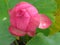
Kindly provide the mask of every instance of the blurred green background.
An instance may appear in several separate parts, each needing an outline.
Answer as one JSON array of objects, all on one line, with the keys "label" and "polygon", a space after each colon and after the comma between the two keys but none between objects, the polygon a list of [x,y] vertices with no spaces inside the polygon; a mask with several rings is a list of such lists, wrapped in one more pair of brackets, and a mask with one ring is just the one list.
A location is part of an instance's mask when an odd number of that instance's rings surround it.
[{"label": "blurred green background", "polygon": [[[60,31],[59,33],[60,29],[60,0],[0,0],[0,45],[10,45],[16,38],[9,33],[8,28],[10,24],[9,21],[9,17],[8,10],[12,8],[18,3],[22,1],[25,1],[30,3],[36,7],[38,9],[39,13],[44,14],[45,14],[52,20],[52,24],[49,28],[44,30],[40,29],[35,30],[37,31],[37,35],[30,40],[26,45],[60,45]],[[38,42],[37,43],[37,41],[38,41]]]}]

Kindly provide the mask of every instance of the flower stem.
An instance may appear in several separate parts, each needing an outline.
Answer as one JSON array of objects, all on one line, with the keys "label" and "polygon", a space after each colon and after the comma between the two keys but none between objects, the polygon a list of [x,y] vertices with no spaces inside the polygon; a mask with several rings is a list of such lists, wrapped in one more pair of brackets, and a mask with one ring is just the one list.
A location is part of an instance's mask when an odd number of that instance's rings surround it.
[{"label": "flower stem", "polygon": [[17,41],[18,40],[15,41],[16,45],[19,45]]}]

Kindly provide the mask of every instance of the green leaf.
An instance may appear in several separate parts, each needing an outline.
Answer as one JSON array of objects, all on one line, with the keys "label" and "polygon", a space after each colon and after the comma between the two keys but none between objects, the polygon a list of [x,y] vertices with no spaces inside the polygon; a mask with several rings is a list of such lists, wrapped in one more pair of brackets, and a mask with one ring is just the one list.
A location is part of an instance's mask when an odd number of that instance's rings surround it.
[{"label": "green leaf", "polygon": [[[3,21],[2,19],[5,17],[3,17],[0,21],[0,45],[9,45],[16,39],[9,33],[8,29],[9,27],[9,23],[8,20]],[[1,20],[2,20],[2,21],[1,22]]]},{"label": "green leaf", "polygon": [[55,33],[54,35],[49,36],[50,39],[54,40],[56,45],[60,45],[60,32],[57,32],[59,33]]},{"label": "green leaf", "polygon": [[60,32],[58,32],[55,34],[47,37],[45,36],[41,33],[39,33],[26,44],[27,45],[60,45]]},{"label": "green leaf", "polygon": [[7,0],[0,0],[0,45],[10,45],[15,39],[9,32],[8,27],[9,29],[9,20],[8,11],[8,7],[6,1]]},{"label": "green leaf", "polygon": [[41,29],[37,28],[36,31],[36,33],[40,33],[41,32],[46,36],[48,36],[50,33],[50,29],[49,28],[45,29]]},{"label": "green leaf", "polygon": [[26,45],[55,45],[55,42],[51,39],[50,39],[42,34],[43,33],[38,33],[35,37],[30,40]]}]

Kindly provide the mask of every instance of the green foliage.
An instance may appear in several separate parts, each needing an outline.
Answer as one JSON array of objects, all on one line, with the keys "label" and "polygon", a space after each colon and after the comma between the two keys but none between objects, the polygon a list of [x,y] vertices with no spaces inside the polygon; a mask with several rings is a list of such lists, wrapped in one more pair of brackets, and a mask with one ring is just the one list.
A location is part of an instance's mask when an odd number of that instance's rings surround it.
[{"label": "green foliage", "polygon": [[0,45],[9,45],[16,39],[9,33],[8,29],[9,25],[9,19],[8,12],[8,8],[6,3],[5,0],[0,0]]},{"label": "green foliage", "polygon": [[53,23],[53,24],[50,28],[51,32],[50,30],[50,34],[53,34],[60,31],[60,0],[55,0],[57,4],[57,9],[55,15],[55,23]]},{"label": "green foliage", "polygon": [[36,31],[36,33],[40,33],[41,32],[46,36],[48,36],[50,33],[49,34],[50,30],[49,28],[45,29],[41,29],[37,28]]},{"label": "green foliage", "polygon": [[[57,34],[50,37],[45,37],[48,36],[49,34],[54,34],[55,32],[58,32],[60,28],[58,27],[58,25],[60,25],[60,23],[57,23],[57,21],[56,20],[58,20],[57,19],[55,20],[55,16],[54,15],[56,15],[56,11],[58,6],[58,10],[60,9],[60,6],[59,6],[60,5],[60,1],[59,0],[56,0],[56,2],[55,2],[55,0],[0,0],[0,45],[10,45],[16,39],[9,33],[8,29],[10,24],[9,22],[9,15],[8,15],[8,10],[12,8],[18,3],[22,1],[25,1],[30,3],[33,5],[38,9],[39,13],[41,13],[41,14],[46,14],[52,20],[53,23],[52,23],[53,25],[50,27],[48,29],[42,30],[42,29],[37,29],[37,32],[38,33],[37,36],[34,37],[34,38],[32,38],[32,40],[31,40],[27,43],[27,45],[59,45],[60,43],[59,43],[59,37],[60,35],[59,35],[60,33],[57,33]],[[60,13],[58,14],[58,11],[57,11],[57,15],[59,15]],[[56,5],[56,2],[57,2],[57,5]],[[57,26],[56,23],[58,24]],[[59,17],[58,19],[60,19]],[[42,33],[39,32],[42,32]],[[46,36],[43,36],[46,35]],[[55,22],[56,21],[56,23]],[[42,33],[44,33],[42,34]],[[43,34],[45,34],[43,35]],[[37,42],[37,41],[39,41]],[[58,21],[59,22],[59,21]],[[56,38],[55,38],[56,37]]]},{"label": "green foliage", "polygon": [[60,45],[60,32],[57,33],[49,37],[50,39],[51,37],[52,41],[53,39],[56,45]]},{"label": "green foliage", "polygon": [[39,33],[26,44],[27,45],[60,45],[60,32],[58,33],[57,33],[48,37],[45,36],[41,33]]}]

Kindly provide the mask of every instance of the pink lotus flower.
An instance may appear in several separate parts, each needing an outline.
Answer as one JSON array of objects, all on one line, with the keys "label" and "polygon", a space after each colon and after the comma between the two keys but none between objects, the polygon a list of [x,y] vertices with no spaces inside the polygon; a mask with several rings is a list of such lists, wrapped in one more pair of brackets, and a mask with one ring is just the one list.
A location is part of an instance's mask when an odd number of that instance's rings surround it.
[{"label": "pink lotus flower", "polygon": [[[44,21],[44,18],[50,21],[48,18],[42,15],[39,15],[37,9],[34,6],[26,2],[21,2],[15,6],[13,9],[9,10],[9,14],[10,14],[10,23],[11,25],[10,25],[9,30],[11,34],[15,35],[15,36],[23,36],[25,35],[28,34],[29,36],[34,36],[36,32],[36,28],[40,27],[39,28],[45,29],[44,28],[48,28],[50,26],[51,23],[47,21],[48,23],[47,23]],[[46,27],[44,27],[44,22],[46,24]],[[42,27],[41,25],[43,25]],[[43,17],[43,18],[42,17]],[[41,23],[41,24],[40,24]],[[40,25],[40,26],[39,25]],[[47,26],[48,25],[48,26]]]}]

